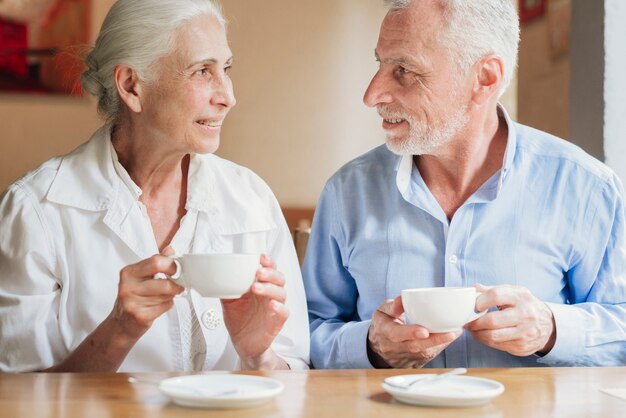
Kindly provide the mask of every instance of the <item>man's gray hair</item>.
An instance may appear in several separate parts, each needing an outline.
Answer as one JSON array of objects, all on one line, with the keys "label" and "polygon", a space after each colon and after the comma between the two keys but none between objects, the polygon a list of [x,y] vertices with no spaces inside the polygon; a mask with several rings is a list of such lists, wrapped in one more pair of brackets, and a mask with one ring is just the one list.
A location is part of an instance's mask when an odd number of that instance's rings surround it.
[{"label": "man's gray hair", "polygon": [[[504,69],[504,78],[499,94],[503,94],[510,83],[517,64],[519,39],[519,21],[513,0],[439,0],[445,9],[444,18],[445,24],[440,37],[441,41],[458,67],[465,71],[484,56],[491,53],[502,57]],[[421,0],[384,0],[386,7],[391,10],[399,10],[408,7],[412,2]]]},{"label": "man's gray hair", "polygon": [[151,82],[155,76],[154,65],[158,59],[172,52],[174,45],[175,32],[185,23],[197,17],[207,15],[215,17],[224,27],[226,23],[219,5],[212,0],[118,0],[112,7],[105,18],[94,47],[85,59],[86,69],[82,75],[83,89],[98,98],[98,110],[108,120],[116,120],[120,110],[120,101],[114,79],[114,68],[121,64],[127,65],[135,70],[142,81]]}]

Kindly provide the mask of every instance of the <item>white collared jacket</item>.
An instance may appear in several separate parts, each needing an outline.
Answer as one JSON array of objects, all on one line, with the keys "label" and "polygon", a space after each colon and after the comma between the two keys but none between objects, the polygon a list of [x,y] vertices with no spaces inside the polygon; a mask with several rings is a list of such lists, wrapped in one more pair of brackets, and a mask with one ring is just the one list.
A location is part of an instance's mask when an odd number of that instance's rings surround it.
[{"label": "white collared jacket", "polygon": [[[60,362],[76,348],[111,312],[116,298],[121,268],[159,252],[145,208],[139,200],[141,192],[118,162],[110,140],[110,125],[105,125],[87,142],[68,155],[50,160],[10,186],[0,199],[0,371],[27,371],[44,369]],[[290,234],[277,201],[267,185],[251,171],[213,155],[193,155],[190,162],[186,214],[171,244],[176,254],[193,253],[266,253],[273,257],[286,278],[287,305],[291,315],[271,347],[294,369],[306,368],[309,360],[309,333],[306,303],[299,266]],[[240,361],[224,326],[219,298],[204,298],[191,289],[176,297],[174,307],[158,318],[130,352],[119,371],[234,370],[240,367]]]}]

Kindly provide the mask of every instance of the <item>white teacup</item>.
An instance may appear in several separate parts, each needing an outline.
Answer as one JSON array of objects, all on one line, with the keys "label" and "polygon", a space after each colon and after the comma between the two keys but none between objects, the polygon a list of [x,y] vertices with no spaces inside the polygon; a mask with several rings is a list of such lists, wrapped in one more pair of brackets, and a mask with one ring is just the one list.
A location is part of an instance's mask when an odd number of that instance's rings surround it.
[{"label": "white teacup", "polygon": [[406,317],[411,324],[416,324],[424,327],[432,333],[439,333],[450,332],[460,329],[464,325],[482,316],[487,311],[479,312],[475,311],[476,298],[481,294],[473,287],[438,287],[434,288],[403,289],[401,295]]},{"label": "white teacup", "polygon": [[251,254],[232,253],[228,254],[188,254],[178,257],[173,257],[177,267],[176,273],[170,277],[183,287],[192,288],[205,297],[215,297],[225,299],[235,299],[240,297],[249,290],[255,279],[256,273],[260,266],[260,254]]}]

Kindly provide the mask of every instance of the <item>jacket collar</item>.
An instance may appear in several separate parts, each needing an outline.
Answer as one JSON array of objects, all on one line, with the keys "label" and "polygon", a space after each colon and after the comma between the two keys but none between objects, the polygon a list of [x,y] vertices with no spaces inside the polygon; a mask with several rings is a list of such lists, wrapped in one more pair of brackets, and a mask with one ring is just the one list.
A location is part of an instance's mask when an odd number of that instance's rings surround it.
[{"label": "jacket collar", "polygon": [[90,211],[100,211],[107,210],[120,194],[120,181],[113,166],[110,143],[110,125],[105,125],[96,131],[89,140],[67,155],[62,158],[57,174],[47,195],[47,199],[51,202]]},{"label": "jacket collar", "polygon": [[[63,157],[57,174],[47,195],[48,200],[55,203],[90,211],[101,211],[111,209],[125,194],[132,201],[138,200],[142,192],[119,162],[111,142],[111,125],[107,124],[96,131],[89,140],[67,155]],[[187,209],[191,208],[206,212],[210,212],[209,196],[212,188],[214,177],[210,164],[205,160],[211,156],[193,155],[190,160]]]},{"label": "jacket collar", "polygon": [[[104,222],[119,235],[129,226],[122,226],[129,223],[129,214],[141,194],[139,189],[121,165],[116,169],[117,156],[111,144],[111,125],[107,124],[94,133],[88,141],[69,154],[62,158],[58,172],[46,197],[51,202],[90,211],[106,211]],[[194,209],[208,215],[216,233],[229,234],[267,230],[277,226],[267,212],[267,202],[263,201],[265,195],[272,196],[268,188],[259,180],[253,182],[254,176],[246,169],[212,154],[206,155],[191,155],[186,210]],[[263,189],[259,189],[259,184],[263,184]],[[123,170],[123,174],[117,173]]]}]

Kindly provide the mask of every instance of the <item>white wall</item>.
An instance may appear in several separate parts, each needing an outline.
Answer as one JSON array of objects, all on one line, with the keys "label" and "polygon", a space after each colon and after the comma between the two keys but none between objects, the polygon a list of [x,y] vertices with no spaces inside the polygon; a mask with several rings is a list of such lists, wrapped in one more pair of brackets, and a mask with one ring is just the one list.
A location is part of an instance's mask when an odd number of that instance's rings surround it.
[{"label": "white wall", "polygon": [[222,2],[229,22],[229,41],[235,57],[235,64],[231,74],[238,103],[231,112],[224,126],[221,145],[218,154],[253,169],[267,181],[283,206],[314,206],[327,178],[344,163],[383,142],[384,138],[377,113],[362,104],[362,95],[377,67],[374,54],[379,25],[385,12],[381,0],[324,0],[308,1],[276,0],[270,1],[230,0]]},{"label": "white wall", "polygon": [[605,99],[604,130],[604,144],[605,162],[620,175],[622,182],[626,183],[626,165],[624,161],[626,154],[626,47],[626,24],[626,2],[622,0],[605,0],[605,68],[604,95]]}]

